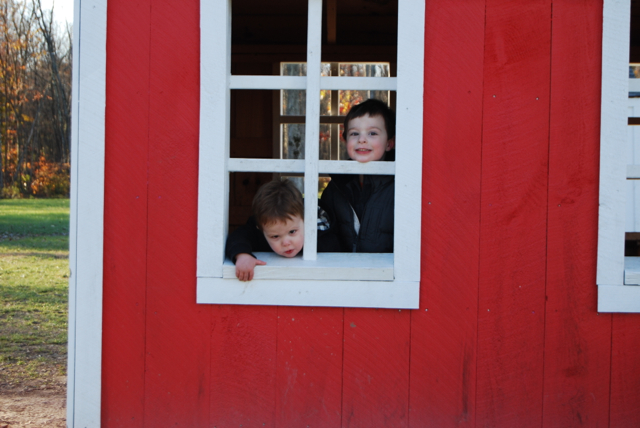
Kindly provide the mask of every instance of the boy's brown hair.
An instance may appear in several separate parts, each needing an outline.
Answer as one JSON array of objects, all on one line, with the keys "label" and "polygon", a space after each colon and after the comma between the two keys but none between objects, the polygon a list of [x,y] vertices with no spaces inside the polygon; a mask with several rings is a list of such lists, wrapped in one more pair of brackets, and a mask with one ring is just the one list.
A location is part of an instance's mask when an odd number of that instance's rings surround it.
[{"label": "boy's brown hair", "polygon": [[304,220],[304,205],[302,195],[291,181],[285,179],[272,181],[260,187],[253,200],[252,207],[254,216],[259,229],[261,230],[264,225],[276,222],[285,222],[297,215]]},{"label": "boy's brown hair", "polygon": [[377,116],[381,116],[384,120],[388,139],[394,139],[396,130],[395,121],[395,112],[389,108],[386,103],[376,99],[369,99],[352,107],[345,117],[344,124],[343,139],[347,139],[346,134],[348,130],[349,121],[367,115],[371,117]]}]

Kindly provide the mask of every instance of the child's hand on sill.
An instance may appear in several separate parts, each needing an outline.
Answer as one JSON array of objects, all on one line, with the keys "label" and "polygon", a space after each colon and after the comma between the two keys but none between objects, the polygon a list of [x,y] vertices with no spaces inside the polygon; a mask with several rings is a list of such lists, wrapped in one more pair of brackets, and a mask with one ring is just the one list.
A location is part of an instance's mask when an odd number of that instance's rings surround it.
[{"label": "child's hand on sill", "polygon": [[235,264],[236,268],[236,277],[241,281],[251,281],[254,276],[254,269],[256,265],[266,265],[266,262],[257,259],[249,254],[245,253],[241,253],[236,256],[236,260]]}]

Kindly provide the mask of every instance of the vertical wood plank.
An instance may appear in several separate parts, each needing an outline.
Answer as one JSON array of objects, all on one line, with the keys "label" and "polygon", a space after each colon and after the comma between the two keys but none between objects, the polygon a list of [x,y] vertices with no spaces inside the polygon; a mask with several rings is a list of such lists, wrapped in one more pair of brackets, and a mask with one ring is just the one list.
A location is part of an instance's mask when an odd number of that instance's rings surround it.
[{"label": "vertical wood plank", "polygon": [[612,333],[611,389],[610,427],[635,427],[640,426],[640,387],[640,368],[638,364],[637,351],[640,347],[640,314],[613,314]]},{"label": "vertical wood plank", "polygon": [[276,426],[285,427],[305,426],[330,427],[340,427],[341,420],[343,312],[343,308],[312,308],[278,307],[277,397],[276,404]]},{"label": "vertical wood plank", "polygon": [[150,123],[149,190],[146,347],[147,357],[145,384],[145,425],[150,426],[167,426],[178,425],[196,427],[209,426],[210,305],[196,305],[196,260],[199,104],[199,1],[170,0],[153,2],[151,14],[150,70]]},{"label": "vertical wood plank", "polygon": [[276,398],[275,393],[277,314],[277,307],[235,306],[214,305],[212,309],[211,360],[211,382],[210,386],[211,412],[210,426],[219,427],[275,427]]},{"label": "vertical wood plank", "polygon": [[477,426],[499,426],[540,427],[542,420],[544,316],[549,126],[551,4],[549,0],[541,0],[519,3],[503,0],[487,0],[484,67],[484,119],[483,134],[478,327],[477,398]]},{"label": "vertical wood plank", "polygon": [[[544,403],[543,426],[555,427],[578,426],[607,426],[609,422],[609,401],[611,338],[611,315],[597,313],[597,295],[595,263],[597,251],[599,139],[602,27],[602,1],[553,1],[550,127],[547,271],[544,360]],[[576,73],[576,64],[580,64],[580,72]]]},{"label": "vertical wood plank", "polygon": [[342,403],[342,427],[370,427],[374,426],[395,427],[408,427],[409,356],[410,346],[410,312],[406,310],[366,309],[354,309],[346,308],[344,319],[343,384]]},{"label": "vertical wood plank", "polygon": [[150,1],[127,2],[120,0],[110,0],[108,4],[107,75],[107,87],[106,118],[104,255],[102,395],[101,426],[138,427],[143,425],[144,395],[147,222],[147,175],[149,120],[149,55]]},{"label": "vertical wood plank", "polygon": [[411,315],[410,427],[474,426],[477,337],[478,276],[479,250],[482,114],[485,0],[466,1],[430,0],[426,2],[424,143],[423,178],[422,262],[420,308]]}]

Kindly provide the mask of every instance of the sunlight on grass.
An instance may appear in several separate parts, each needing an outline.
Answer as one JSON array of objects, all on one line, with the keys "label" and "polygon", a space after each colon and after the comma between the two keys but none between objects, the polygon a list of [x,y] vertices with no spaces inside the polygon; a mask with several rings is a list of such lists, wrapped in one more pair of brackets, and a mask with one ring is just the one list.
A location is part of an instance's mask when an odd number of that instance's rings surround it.
[{"label": "sunlight on grass", "polygon": [[0,239],[15,236],[52,235],[61,235],[69,233],[69,199],[0,199]]},{"label": "sunlight on grass", "polygon": [[16,367],[24,367],[23,374],[30,377],[36,376],[40,369],[46,366],[49,372],[64,372],[66,358],[69,263],[68,239],[69,201],[61,199],[47,200],[0,200],[0,366],[12,365]]}]

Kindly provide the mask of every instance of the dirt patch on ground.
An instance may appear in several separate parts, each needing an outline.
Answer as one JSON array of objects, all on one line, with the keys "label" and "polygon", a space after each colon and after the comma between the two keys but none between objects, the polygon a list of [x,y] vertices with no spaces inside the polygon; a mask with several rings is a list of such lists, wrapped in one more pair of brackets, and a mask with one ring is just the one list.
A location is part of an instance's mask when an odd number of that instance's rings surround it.
[{"label": "dirt patch on ground", "polygon": [[0,363],[0,428],[41,427],[62,428],[66,427],[66,376],[59,374],[61,367],[50,364],[43,364],[33,367],[27,368],[13,364]]}]

